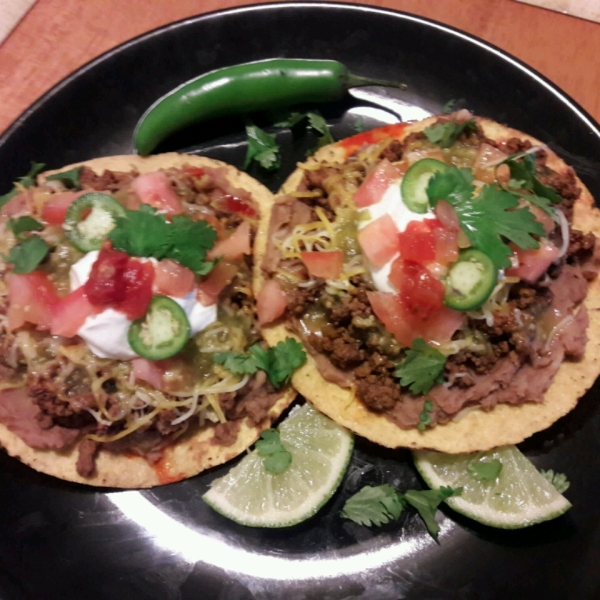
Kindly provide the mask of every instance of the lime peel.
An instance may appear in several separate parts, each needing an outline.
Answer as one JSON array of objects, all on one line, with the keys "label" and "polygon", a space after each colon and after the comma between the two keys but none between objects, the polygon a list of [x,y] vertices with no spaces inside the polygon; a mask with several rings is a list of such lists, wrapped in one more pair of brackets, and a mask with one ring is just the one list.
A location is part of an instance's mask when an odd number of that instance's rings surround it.
[{"label": "lime peel", "polygon": [[[413,451],[413,456],[417,469],[427,484],[434,490],[442,486],[463,487],[462,496],[448,498],[446,502],[455,511],[484,524],[497,528],[510,529],[522,528],[553,519],[565,513],[572,506],[515,446],[505,446],[491,451],[453,455],[425,450]],[[502,468],[497,477],[491,481],[479,481],[469,473],[468,466],[476,461],[488,461],[492,459],[501,460]]]},{"label": "lime peel", "polygon": [[255,449],[249,453],[224,476],[213,481],[210,489],[202,499],[215,510],[231,520],[246,526],[276,528],[292,526],[313,516],[331,497],[339,486],[345,473],[352,454],[354,439],[352,434],[317,411],[309,405],[304,405],[294,408],[278,428],[282,444],[292,455],[291,465],[282,473],[270,473],[264,468],[263,459]]}]

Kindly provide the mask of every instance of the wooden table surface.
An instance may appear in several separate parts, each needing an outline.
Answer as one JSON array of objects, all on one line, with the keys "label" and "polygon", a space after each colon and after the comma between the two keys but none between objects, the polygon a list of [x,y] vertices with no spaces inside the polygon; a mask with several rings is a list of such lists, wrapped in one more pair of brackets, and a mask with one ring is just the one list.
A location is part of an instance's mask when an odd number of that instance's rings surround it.
[{"label": "wooden table surface", "polygon": [[[86,0],[39,0],[0,47],[0,132],[4,131],[32,102],[72,71],[104,52],[140,34],[173,21],[209,11],[259,3],[251,0]],[[510,0],[361,0],[365,4],[405,11],[436,20],[476,35],[509,52],[540,72],[570,95],[599,122],[600,114],[600,24],[587,21]]]}]

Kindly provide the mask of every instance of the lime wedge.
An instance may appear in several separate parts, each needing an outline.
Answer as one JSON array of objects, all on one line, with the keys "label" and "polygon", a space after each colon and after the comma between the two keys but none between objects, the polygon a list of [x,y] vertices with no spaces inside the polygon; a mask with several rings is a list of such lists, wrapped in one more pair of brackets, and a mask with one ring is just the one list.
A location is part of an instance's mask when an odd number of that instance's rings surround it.
[{"label": "lime wedge", "polygon": [[347,468],[353,449],[353,435],[306,404],[292,410],[287,419],[279,425],[280,441],[292,455],[291,465],[282,473],[274,474],[265,470],[262,459],[254,449],[224,476],[215,480],[203,498],[213,509],[236,522],[248,526],[274,528],[291,526],[307,519],[316,513],[331,497],[339,485]]},{"label": "lime wedge", "polygon": [[[456,511],[483,524],[498,528],[509,529],[522,528],[558,517],[572,506],[515,446],[504,446],[491,451],[454,455],[425,450],[413,451],[413,457],[418,470],[427,484],[432,488],[436,489],[442,486],[463,487],[462,495],[449,498],[446,503]],[[489,463],[495,459],[502,463],[502,467],[497,477],[490,481],[477,479],[469,470],[469,465],[480,463]]]}]

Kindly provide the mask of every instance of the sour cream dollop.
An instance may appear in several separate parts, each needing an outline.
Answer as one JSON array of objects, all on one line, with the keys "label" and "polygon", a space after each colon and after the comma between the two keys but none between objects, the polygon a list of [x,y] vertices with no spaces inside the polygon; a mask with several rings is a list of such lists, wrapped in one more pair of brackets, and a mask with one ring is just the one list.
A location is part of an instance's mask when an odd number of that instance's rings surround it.
[{"label": "sour cream dollop", "polygon": [[[127,338],[128,331],[132,322],[123,312],[108,308],[96,315],[88,316],[77,333],[86,343],[90,349],[97,357],[121,360],[130,360],[138,357],[129,344]],[[190,333],[192,337],[217,320],[217,303],[207,307],[197,301],[195,290],[182,297],[178,298],[172,297],[184,310],[190,323]],[[70,268],[70,285],[72,291],[83,285],[89,278],[92,267],[98,257],[99,251],[92,251],[87,254]],[[139,259],[155,261],[155,259]]]},{"label": "sour cream dollop", "polygon": [[[386,214],[390,216],[400,232],[404,232],[411,221],[422,221],[435,218],[434,212],[430,209],[425,213],[416,213],[410,210],[403,201],[400,186],[401,181],[395,181],[386,190],[378,202],[360,210],[359,230]],[[369,269],[376,287],[380,292],[397,293],[396,289],[392,286],[389,280],[392,264],[399,255],[397,252],[388,262],[378,269],[369,264]]]}]

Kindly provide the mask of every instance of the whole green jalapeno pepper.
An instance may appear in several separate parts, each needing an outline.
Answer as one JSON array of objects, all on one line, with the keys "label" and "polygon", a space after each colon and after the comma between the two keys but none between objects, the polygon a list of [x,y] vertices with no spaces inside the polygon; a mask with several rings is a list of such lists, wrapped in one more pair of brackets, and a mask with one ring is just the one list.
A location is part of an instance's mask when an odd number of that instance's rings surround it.
[{"label": "whole green jalapeno pepper", "polygon": [[137,152],[142,155],[148,154],[164,139],[173,133],[193,124],[224,116],[272,109],[307,103],[320,103],[340,100],[351,87],[378,85],[405,88],[403,84],[353,75],[341,62],[331,60],[285,59],[270,59],[236,65],[206,73],[183,84],[158,100],[148,109],[137,124],[134,135],[134,145]]}]

